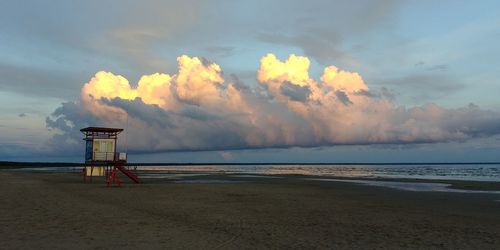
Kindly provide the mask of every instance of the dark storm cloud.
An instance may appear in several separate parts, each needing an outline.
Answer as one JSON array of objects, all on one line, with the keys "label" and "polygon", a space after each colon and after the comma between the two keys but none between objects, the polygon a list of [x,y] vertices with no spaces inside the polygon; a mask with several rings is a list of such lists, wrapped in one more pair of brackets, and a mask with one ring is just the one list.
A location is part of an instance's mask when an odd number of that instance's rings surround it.
[{"label": "dark storm cloud", "polygon": [[385,87],[382,87],[381,90],[381,97],[385,98],[386,99],[391,100],[391,101],[395,99],[396,95],[394,92]]},{"label": "dark storm cloud", "polygon": [[46,146],[48,152],[54,153],[55,152],[60,152],[75,153],[81,151],[81,139],[82,135],[79,129],[90,126],[95,126],[95,124],[99,124],[99,119],[94,116],[90,113],[82,112],[81,106],[74,102],[65,102],[52,113],[51,116],[46,118],[46,125],[48,129],[59,132],[64,132],[62,133],[55,133]]},{"label": "dark storm cloud", "polygon": [[353,104],[346,93],[343,91],[338,90],[338,91],[335,92],[335,94],[338,100],[342,103],[347,106],[351,104]]},{"label": "dark storm cloud", "polygon": [[[105,124],[114,127],[125,127],[129,130],[127,134],[128,142],[131,152],[140,153],[186,151],[221,150],[267,148],[312,147],[338,145],[363,145],[372,144],[409,147],[414,144],[456,141],[464,141],[470,138],[477,138],[500,134],[500,114],[492,111],[484,111],[473,105],[464,108],[447,110],[434,105],[429,105],[408,109],[401,107],[393,110],[384,120],[392,124],[390,128],[381,132],[386,136],[391,134],[391,137],[375,143],[363,139],[336,143],[316,138],[307,126],[294,128],[297,136],[303,133],[305,137],[291,145],[284,138],[258,145],[251,145],[244,139],[253,133],[265,135],[260,129],[249,124],[240,122],[232,117],[217,117],[201,106],[199,111],[211,116],[207,118],[197,114],[193,115],[193,111],[176,113],[165,111],[155,105],[148,105],[137,99],[130,101],[116,98],[112,100],[101,99],[100,103],[128,112],[128,118],[118,113],[99,118],[89,113],[79,104],[70,102],[65,103],[47,118],[47,128],[65,132],[53,137],[49,146],[53,146],[53,151],[62,147],[66,150],[77,152],[80,147],[79,140],[81,136],[79,129],[86,126],[93,126]],[[418,136],[408,134],[409,126],[424,133]],[[264,129],[284,132],[291,128],[279,127],[267,127]],[[287,127],[298,122],[297,117],[287,121]],[[344,100],[338,100],[344,105],[354,106],[357,104]],[[278,119],[282,119],[279,114],[269,114],[263,115],[271,115]],[[269,102],[266,106],[272,107],[277,105]],[[359,128],[352,127],[356,132]]]},{"label": "dark storm cloud", "polygon": [[179,115],[191,118],[196,120],[205,121],[220,119],[222,118],[218,116],[207,112],[198,106],[194,105],[187,105],[184,109],[179,112]]},{"label": "dark storm cloud", "polygon": [[474,137],[481,137],[489,135],[500,134],[500,118],[496,112],[482,110],[477,106],[471,103],[466,107],[454,110],[454,112],[450,112],[444,120],[444,122],[450,131],[456,131],[461,133],[468,134]]},{"label": "dark storm cloud", "polygon": [[[233,82],[235,87],[240,90],[244,90],[248,91],[249,90],[249,86],[242,81],[238,75],[234,74],[230,74],[229,77],[230,81]],[[252,72],[250,77],[254,77],[254,73]]]},{"label": "dark storm cloud", "polygon": [[380,95],[373,92],[374,91],[366,90],[360,90],[354,93],[357,95],[364,96],[372,98],[379,98],[380,96]]},{"label": "dark storm cloud", "polygon": [[287,81],[286,81],[281,85],[280,89],[281,93],[289,98],[294,101],[305,102],[307,101],[309,96],[311,92],[308,86],[299,86],[294,84]]},{"label": "dark storm cloud", "polygon": [[166,111],[160,108],[156,105],[145,105],[143,101],[139,97],[134,100],[126,100],[118,98],[110,99],[102,99],[99,101],[103,104],[111,106],[118,107],[126,111],[127,114],[141,120],[146,121],[152,126],[158,127],[163,129],[167,129],[172,128],[175,126],[172,121],[171,115]]},{"label": "dark storm cloud", "polygon": [[[111,100],[101,99],[101,103],[128,111],[128,118],[125,114],[109,113],[107,119],[114,119],[115,127],[126,127],[130,129],[127,134],[130,146],[130,152],[138,153],[145,152],[184,151],[215,150],[227,148],[244,148],[245,143],[242,141],[241,134],[245,128],[226,120],[216,119],[202,120],[193,118],[193,114],[173,113],[160,110],[157,106],[144,104],[140,99],[130,101],[117,98]],[[80,128],[88,126],[96,126],[112,122],[93,119],[81,114],[86,113],[81,106],[75,103],[65,103],[59,108],[46,120],[48,128],[65,132],[53,137],[50,145],[57,145],[64,148],[75,149],[79,146],[76,141],[81,137]]]},{"label": "dark storm cloud", "polygon": [[371,98],[377,98],[381,99],[394,100],[394,99],[396,95],[391,91],[385,87],[381,87],[379,91],[369,90],[359,90],[354,93],[354,95],[365,96]]}]

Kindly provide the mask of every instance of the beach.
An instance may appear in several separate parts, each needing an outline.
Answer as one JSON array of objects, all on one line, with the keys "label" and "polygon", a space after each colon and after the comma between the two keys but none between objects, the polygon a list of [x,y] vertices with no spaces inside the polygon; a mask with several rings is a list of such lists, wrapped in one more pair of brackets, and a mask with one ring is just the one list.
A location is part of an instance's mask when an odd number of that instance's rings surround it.
[{"label": "beach", "polygon": [[147,180],[142,184],[134,184],[127,181],[123,187],[107,188],[102,179],[97,178],[91,183],[83,183],[81,177],[73,173],[37,173],[0,171],[0,221],[1,249],[104,249],[113,248],[136,249],[483,249],[500,248],[500,195],[483,193],[423,192],[407,191],[335,181],[316,181],[298,177],[270,178],[226,178],[227,182],[219,181],[210,182],[212,176],[200,176],[193,181],[177,182],[170,180]]}]

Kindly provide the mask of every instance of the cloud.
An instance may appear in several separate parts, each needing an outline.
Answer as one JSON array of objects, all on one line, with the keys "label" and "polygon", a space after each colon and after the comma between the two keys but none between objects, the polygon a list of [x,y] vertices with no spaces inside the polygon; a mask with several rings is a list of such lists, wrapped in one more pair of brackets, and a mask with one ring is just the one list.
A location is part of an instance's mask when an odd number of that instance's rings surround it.
[{"label": "cloud", "polygon": [[[385,31],[389,30],[392,18],[396,17],[397,10],[402,1],[390,0],[378,1],[360,0],[351,2],[315,0],[316,1],[298,2],[282,1],[274,11],[295,13],[294,17],[281,20],[273,14],[269,19],[269,26],[275,23],[283,24],[276,27],[256,34],[256,38],[263,42],[281,45],[292,46],[302,49],[303,53],[312,58],[321,64],[327,65],[332,63],[350,65],[357,65],[356,58],[352,52],[358,50],[368,43],[367,40],[373,38],[365,35],[377,33],[375,30],[383,29]],[[355,45],[350,45],[350,40],[362,41]],[[294,27],[289,30],[285,27]],[[302,10],[296,14],[296,10]]]},{"label": "cloud", "polygon": [[98,72],[82,88],[80,100],[64,103],[47,119],[47,127],[60,132],[53,139],[54,145],[68,144],[72,148],[81,143],[79,129],[86,126],[105,126],[126,128],[127,148],[132,152],[152,152],[247,149],[258,148],[309,147],[336,145],[405,144],[459,141],[500,134],[500,113],[492,111],[485,111],[474,105],[456,109],[446,109],[433,104],[414,107],[396,106],[385,89],[380,92],[370,90],[359,73],[343,71],[334,66],[327,66],[319,80],[309,77],[309,58],[293,55],[282,61],[271,53],[261,58],[257,76],[259,86],[253,88],[246,86],[234,76],[225,77],[220,66],[203,58],[184,56],[177,57],[178,72],[172,75],[159,73],[143,76],[133,88],[123,76],[103,71]]},{"label": "cloud", "polygon": [[427,68],[427,70],[432,71],[447,71],[449,67],[449,65],[447,64],[438,64]]},{"label": "cloud", "polygon": [[226,57],[233,55],[235,51],[235,47],[231,46],[210,46],[205,48],[206,51],[215,55]]},{"label": "cloud", "polygon": [[[68,2],[60,1],[55,6],[52,0],[41,0],[27,5],[23,2],[11,1],[3,2],[0,11],[0,22],[4,24],[0,29],[8,40],[21,41],[13,46],[23,46],[22,49],[39,53],[45,58],[52,55],[63,58],[70,58],[72,64],[80,64],[82,60],[82,55],[91,59],[99,58],[96,63],[100,65],[106,64],[110,61],[122,68],[130,67],[136,70],[147,70],[165,68],[165,63],[157,51],[157,44],[171,45],[180,33],[191,28],[200,21],[201,14],[207,7],[207,3],[203,1],[192,0],[178,1],[168,1],[150,0],[138,2],[128,1],[123,2],[90,0],[82,2]],[[23,44],[27,41],[31,41],[28,46]],[[77,53],[80,57],[71,58]]]},{"label": "cloud", "polygon": [[[291,36],[277,33],[259,33],[256,38],[264,42],[285,45],[295,46],[303,49],[304,53],[312,57],[320,63],[326,64],[336,59],[348,60],[352,60],[349,55],[342,50],[341,45],[341,37],[335,33],[321,32],[315,32],[307,31],[309,32]],[[331,35],[324,35],[329,34]]]},{"label": "cloud", "polygon": [[67,84],[77,82],[78,77],[65,75],[61,72],[52,72],[32,67],[15,65],[2,63],[0,61],[0,75],[2,76],[0,79],[0,91],[4,91],[22,93],[23,95],[36,96],[46,96],[67,99],[71,99],[75,98],[78,87],[76,84]]},{"label": "cloud", "polygon": [[438,69],[435,70],[428,70],[430,72],[410,74],[402,77],[390,78],[380,81],[387,86],[390,86],[397,89],[401,89],[403,95],[407,96],[417,101],[421,101],[434,100],[464,89],[465,85],[459,81],[450,79],[447,75],[442,72],[438,72]]},{"label": "cloud", "polygon": [[289,82],[285,82],[280,86],[280,90],[283,95],[287,96],[292,100],[302,102],[308,101],[307,100],[311,92],[309,88],[306,86],[299,86]]},{"label": "cloud", "polygon": [[344,92],[340,90],[339,90],[335,92],[335,94],[338,100],[344,104],[344,105],[348,105],[352,104],[352,103],[349,98],[347,94]]}]

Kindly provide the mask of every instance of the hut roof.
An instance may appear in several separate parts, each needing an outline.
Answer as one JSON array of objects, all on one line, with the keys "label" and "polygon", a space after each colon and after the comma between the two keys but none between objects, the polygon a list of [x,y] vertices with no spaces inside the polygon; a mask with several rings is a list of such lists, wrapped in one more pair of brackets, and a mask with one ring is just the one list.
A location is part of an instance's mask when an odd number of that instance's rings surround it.
[{"label": "hut roof", "polygon": [[124,130],[119,128],[115,128],[97,127],[87,127],[80,130],[82,132],[95,132],[112,133],[118,133],[123,131]]}]

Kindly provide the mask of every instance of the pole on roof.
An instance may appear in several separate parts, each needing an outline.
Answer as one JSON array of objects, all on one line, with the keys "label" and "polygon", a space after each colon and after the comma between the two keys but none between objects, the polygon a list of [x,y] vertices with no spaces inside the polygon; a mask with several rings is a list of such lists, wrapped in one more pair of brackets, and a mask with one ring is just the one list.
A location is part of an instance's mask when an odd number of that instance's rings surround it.
[{"label": "pole on roof", "polygon": [[128,118],[129,120],[128,111],[128,104],[125,108],[126,116],[126,122],[124,140],[125,140],[124,144],[125,146],[124,150],[128,158]]}]

